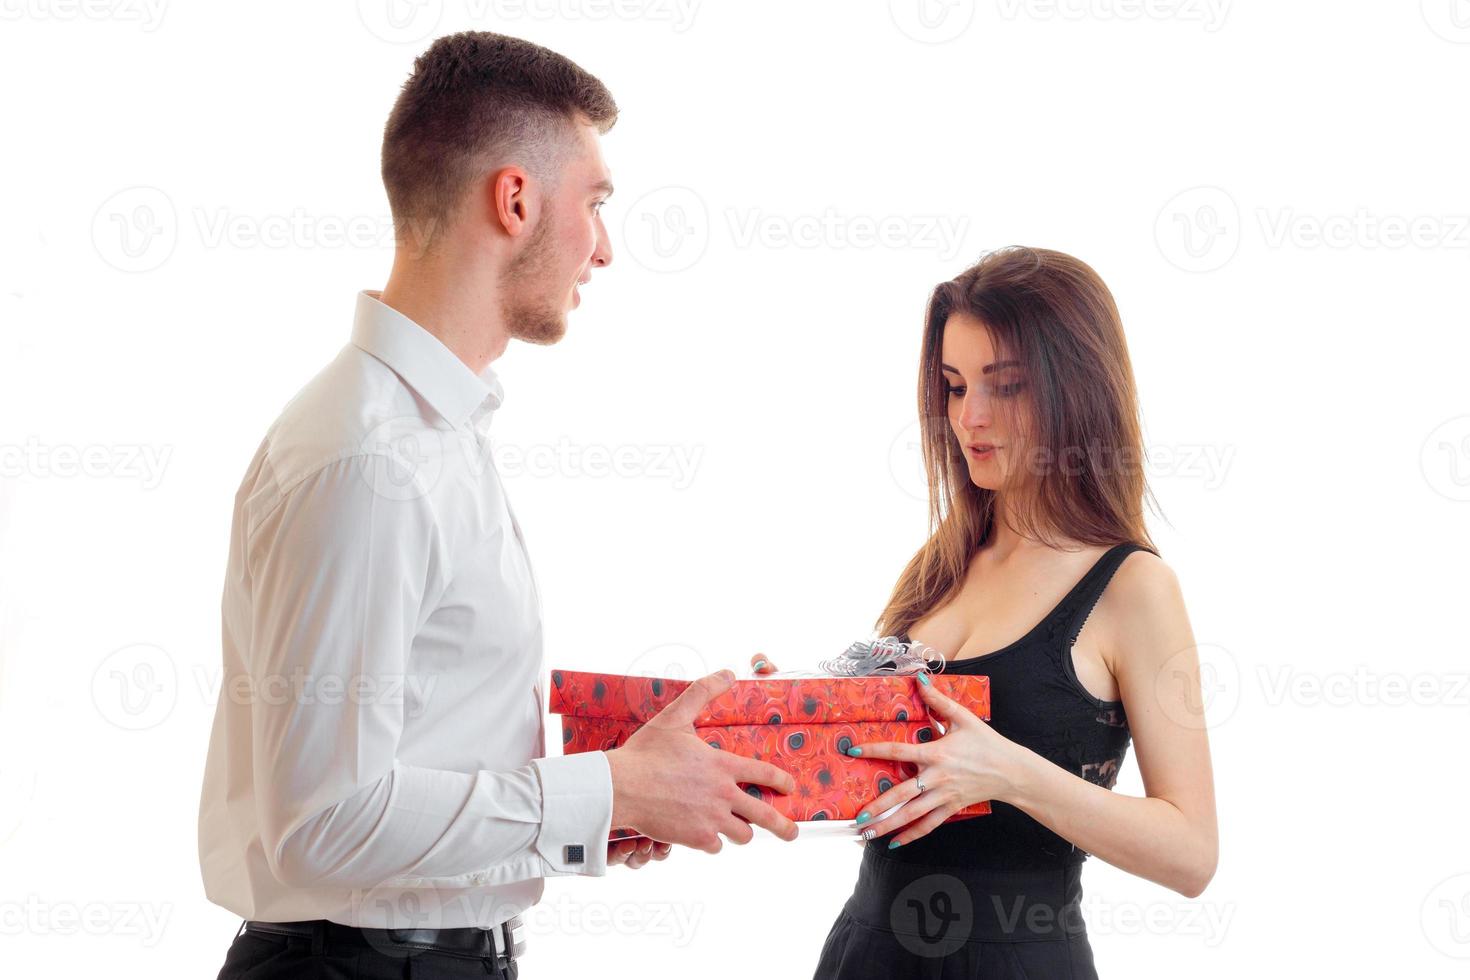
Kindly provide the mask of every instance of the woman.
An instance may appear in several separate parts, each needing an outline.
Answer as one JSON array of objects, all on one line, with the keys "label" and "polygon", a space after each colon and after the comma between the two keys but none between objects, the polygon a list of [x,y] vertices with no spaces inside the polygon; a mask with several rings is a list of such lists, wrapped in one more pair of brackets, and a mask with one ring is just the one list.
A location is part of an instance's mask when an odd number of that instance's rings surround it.
[{"label": "woman", "polygon": [[[992,253],[931,294],[918,379],[921,419],[949,422],[928,426],[923,439],[933,534],[904,570],[877,624],[880,633],[917,641],[944,655],[934,669],[990,677],[993,714],[988,725],[923,682],[919,688],[946,733],[928,744],[865,744],[851,754],[914,763],[918,774],[870,802],[854,825],[867,840],[856,887],[827,937],[815,975],[820,980],[879,977],[1096,977],[1080,910],[1080,867],[1088,853],[1193,898],[1203,891],[1217,866],[1217,834],[1210,757],[1201,713],[1198,659],[1177,580],[1153,549],[1142,518],[1146,488],[1134,382],[1117,309],[1107,287],[1087,264],[1056,251],[1016,248]],[[1146,797],[1111,792],[1131,738],[1135,743]],[[962,806],[992,800],[992,814],[945,823]],[[758,659],[758,674],[775,669]]]}]

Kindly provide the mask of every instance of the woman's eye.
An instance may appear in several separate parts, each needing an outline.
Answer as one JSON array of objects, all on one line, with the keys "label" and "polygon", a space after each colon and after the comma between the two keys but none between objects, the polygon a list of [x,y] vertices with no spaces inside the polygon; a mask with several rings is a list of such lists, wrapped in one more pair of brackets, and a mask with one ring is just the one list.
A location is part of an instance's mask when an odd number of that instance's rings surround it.
[{"label": "woman's eye", "polygon": [[998,385],[993,388],[994,393],[999,397],[1008,398],[1013,397],[1019,393],[1024,387],[1024,382],[1012,382],[1014,383]]},{"label": "woman's eye", "polygon": [[965,392],[965,388],[962,386],[947,386],[946,389],[948,396],[953,397],[962,397]]}]

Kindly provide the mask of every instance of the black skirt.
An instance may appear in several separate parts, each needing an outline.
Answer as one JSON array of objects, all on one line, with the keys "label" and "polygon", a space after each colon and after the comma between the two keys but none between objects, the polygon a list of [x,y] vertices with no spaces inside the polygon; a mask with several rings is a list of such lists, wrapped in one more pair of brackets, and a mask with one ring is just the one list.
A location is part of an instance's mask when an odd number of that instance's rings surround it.
[{"label": "black skirt", "polygon": [[890,980],[913,978],[925,980],[1004,980],[1010,978],[1093,980],[1097,977],[1081,911],[1080,863],[1049,871],[996,872],[912,864],[883,856],[878,845],[865,848],[856,887],[827,936],[815,974],[815,980]]}]

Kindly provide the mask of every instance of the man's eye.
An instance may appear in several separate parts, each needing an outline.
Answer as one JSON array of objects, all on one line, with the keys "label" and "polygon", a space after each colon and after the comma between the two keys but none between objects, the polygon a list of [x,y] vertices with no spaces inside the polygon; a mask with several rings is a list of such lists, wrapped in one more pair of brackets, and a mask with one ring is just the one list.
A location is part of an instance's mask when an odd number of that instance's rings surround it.
[{"label": "man's eye", "polygon": [[593,210],[594,208],[594,213],[600,214],[601,211],[605,202],[599,201],[594,203]]}]

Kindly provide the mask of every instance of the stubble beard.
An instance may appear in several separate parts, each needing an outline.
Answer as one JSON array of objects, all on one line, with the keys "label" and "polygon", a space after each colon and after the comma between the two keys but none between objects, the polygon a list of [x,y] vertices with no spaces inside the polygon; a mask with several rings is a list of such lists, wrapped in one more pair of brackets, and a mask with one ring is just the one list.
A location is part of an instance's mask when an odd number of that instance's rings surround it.
[{"label": "stubble beard", "polygon": [[501,277],[502,311],[503,321],[511,338],[539,345],[551,345],[562,339],[566,331],[566,314],[543,294],[553,290],[542,288],[551,253],[550,223],[548,219],[540,222],[522,253],[514,260]]}]

